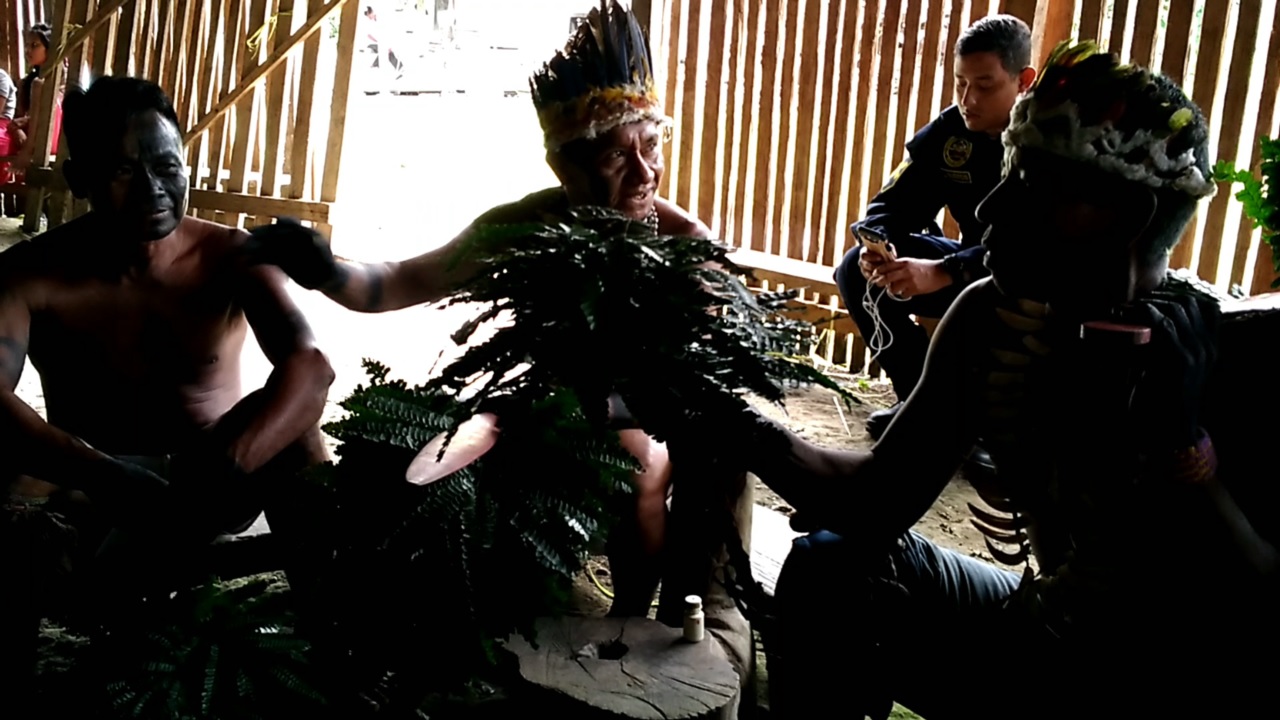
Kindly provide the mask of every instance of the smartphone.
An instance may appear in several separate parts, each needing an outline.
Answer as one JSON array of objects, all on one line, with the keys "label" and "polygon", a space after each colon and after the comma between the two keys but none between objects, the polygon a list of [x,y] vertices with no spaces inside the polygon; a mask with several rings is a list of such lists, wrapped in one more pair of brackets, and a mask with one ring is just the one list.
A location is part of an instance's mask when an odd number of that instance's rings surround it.
[{"label": "smartphone", "polygon": [[869,251],[880,255],[887,260],[897,260],[891,244],[879,229],[862,226],[855,228],[855,234],[863,246]]}]

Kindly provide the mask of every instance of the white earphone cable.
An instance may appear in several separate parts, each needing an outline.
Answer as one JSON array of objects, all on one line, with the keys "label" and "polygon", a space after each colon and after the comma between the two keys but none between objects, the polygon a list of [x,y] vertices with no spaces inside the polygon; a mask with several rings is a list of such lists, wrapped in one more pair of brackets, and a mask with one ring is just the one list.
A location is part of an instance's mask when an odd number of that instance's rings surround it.
[{"label": "white earphone cable", "polygon": [[[886,296],[898,302],[906,302],[908,298],[896,296],[889,292],[887,287],[878,288],[869,281],[865,284],[862,306],[871,318],[874,328],[871,337],[866,338],[867,347],[872,351],[871,360],[876,360],[881,352],[893,345],[893,332],[886,326],[880,315],[878,307],[879,301]],[[873,290],[880,291],[873,296]]]}]

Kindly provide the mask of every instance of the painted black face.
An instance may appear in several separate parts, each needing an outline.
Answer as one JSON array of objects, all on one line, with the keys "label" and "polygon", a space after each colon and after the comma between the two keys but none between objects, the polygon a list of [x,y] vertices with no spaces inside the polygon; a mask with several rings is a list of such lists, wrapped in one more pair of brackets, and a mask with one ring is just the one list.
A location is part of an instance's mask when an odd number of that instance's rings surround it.
[{"label": "painted black face", "polygon": [[991,225],[982,241],[987,250],[986,264],[998,289],[1009,295],[1050,303],[1063,310],[1070,309],[1088,313],[1122,302],[1127,295],[1133,263],[1133,241],[1146,223],[1136,223],[1144,210],[1145,191],[1111,174],[1041,152],[1024,149],[1020,159],[1008,166],[1006,176],[978,208],[978,217]]},{"label": "painted black face", "polygon": [[177,126],[156,112],[138,114],[131,121],[116,153],[105,153],[94,173],[90,197],[95,212],[110,219],[124,236],[147,242],[163,239],[175,231],[186,210],[188,183],[183,156],[183,145]]}]

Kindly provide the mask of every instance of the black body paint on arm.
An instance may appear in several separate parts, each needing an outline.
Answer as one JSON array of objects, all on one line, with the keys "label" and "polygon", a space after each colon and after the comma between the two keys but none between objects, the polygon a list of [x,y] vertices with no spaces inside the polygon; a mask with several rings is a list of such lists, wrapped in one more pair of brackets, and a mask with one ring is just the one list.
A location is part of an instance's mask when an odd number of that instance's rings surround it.
[{"label": "black body paint on arm", "polygon": [[325,293],[331,295],[343,291],[347,286],[351,276],[351,272],[348,266],[343,262],[338,262],[335,267],[332,279],[320,289]]},{"label": "black body paint on arm", "polygon": [[27,350],[27,346],[24,342],[8,337],[0,337],[0,383],[6,383],[16,386],[24,369]]},{"label": "black body paint on arm", "polygon": [[383,276],[386,270],[385,266],[366,266],[366,276],[368,285],[365,310],[369,312],[376,312],[382,304],[383,298],[383,288],[384,280]]}]

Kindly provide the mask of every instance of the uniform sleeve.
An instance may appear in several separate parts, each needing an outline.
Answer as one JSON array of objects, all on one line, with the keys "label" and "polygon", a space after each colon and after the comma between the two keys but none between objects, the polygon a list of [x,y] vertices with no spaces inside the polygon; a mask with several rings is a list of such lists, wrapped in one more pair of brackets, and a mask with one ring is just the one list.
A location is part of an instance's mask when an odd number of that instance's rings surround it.
[{"label": "uniform sleeve", "polygon": [[906,147],[907,151],[905,158],[891,176],[888,182],[870,202],[864,218],[855,225],[881,229],[890,240],[901,234],[926,231],[945,205],[938,171],[926,149],[931,146],[930,137],[932,123],[919,132]]},{"label": "uniform sleeve", "polygon": [[969,284],[990,274],[984,263],[985,247],[980,244],[975,246],[962,249],[944,258],[944,266],[956,282],[962,284]]}]

